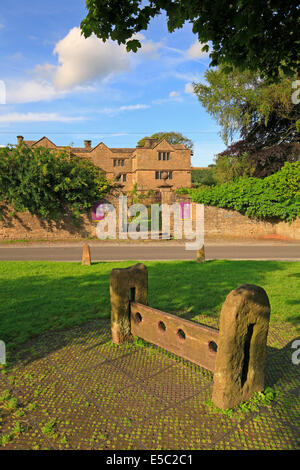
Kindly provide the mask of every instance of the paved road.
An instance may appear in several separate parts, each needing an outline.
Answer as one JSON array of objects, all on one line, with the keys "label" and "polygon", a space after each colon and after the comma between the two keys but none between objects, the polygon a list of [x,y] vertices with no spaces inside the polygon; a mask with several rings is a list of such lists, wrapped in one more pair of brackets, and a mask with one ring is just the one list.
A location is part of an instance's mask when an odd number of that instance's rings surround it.
[{"label": "paved road", "polygon": [[[91,255],[92,261],[147,260],[188,260],[195,259],[195,251],[186,251],[184,245],[174,245],[170,246],[162,245],[151,246],[131,245],[122,246],[116,245],[106,245],[102,246],[91,246]],[[253,244],[249,245],[231,245],[207,245],[205,249],[206,253],[206,259],[227,259],[236,260],[240,259],[259,260],[273,260],[300,261],[300,244],[294,244],[280,245],[272,244],[268,245],[264,244],[260,245]],[[82,250],[82,246],[71,246],[61,246],[17,247],[0,247],[0,261],[16,261],[14,260],[42,261],[46,260],[53,261],[81,261]]]}]

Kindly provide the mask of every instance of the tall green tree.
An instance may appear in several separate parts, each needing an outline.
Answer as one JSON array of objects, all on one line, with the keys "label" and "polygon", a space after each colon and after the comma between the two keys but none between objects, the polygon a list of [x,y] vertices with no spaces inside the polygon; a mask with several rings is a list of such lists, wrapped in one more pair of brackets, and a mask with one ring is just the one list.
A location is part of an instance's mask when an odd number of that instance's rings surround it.
[{"label": "tall green tree", "polygon": [[138,145],[139,146],[144,146],[145,142],[146,139],[149,138],[153,139],[162,140],[164,139],[168,141],[171,145],[174,144],[184,144],[188,149],[192,150],[193,148],[193,142],[188,138],[184,136],[180,133],[171,131],[172,132],[158,132],[151,135],[151,137],[146,136],[139,140]]},{"label": "tall green tree", "polygon": [[[229,73],[226,67],[221,66],[215,69],[208,69],[205,74],[206,84],[199,83],[194,85],[194,90],[200,102],[221,127],[223,140],[228,147],[217,159],[217,170],[221,165],[237,170],[236,176],[242,176],[244,171],[248,171],[255,176],[265,176],[279,170],[285,161],[293,162],[299,158],[300,105],[293,103],[291,96],[293,91],[292,84],[297,76],[290,78],[280,72],[280,79],[275,83],[271,83],[257,73],[246,70],[241,72],[238,68]],[[244,156],[249,156],[250,166]],[[245,164],[241,164],[242,155]],[[240,158],[239,162],[235,162],[236,158]]]},{"label": "tall green tree", "polygon": [[219,0],[215,1],[207,0],[195,1],[185,0],[107,0],[85,0],[88,12],[86,17],[81,24],[82,33],[87,37],[93,33],[105,41],[110,38],[126,45],[128,51],[136,52],[141,45],[140,41],[135,37],[136,33],[147,29],[151,20],[165,12],[169,32],[174,32],[188,22],[193,24],[193,32],[197,35],[200,42],[204,44],[204,50],[208,51],[208,41],[213,45],[210,53],[211,65],[215,66],[226,63],[239,68],[259,71],[269,77],[276,78],[281,68],[286,74],[294,74],[300,67],[299,57],[300,33],[299,0],[229,0]]}]

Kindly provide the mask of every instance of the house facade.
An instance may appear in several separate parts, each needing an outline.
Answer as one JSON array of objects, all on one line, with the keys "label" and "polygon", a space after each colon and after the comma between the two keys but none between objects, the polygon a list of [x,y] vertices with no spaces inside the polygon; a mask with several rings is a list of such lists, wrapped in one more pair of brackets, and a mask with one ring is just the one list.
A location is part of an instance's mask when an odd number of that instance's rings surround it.
[{"label": "house facade", "polygon": [[55,150],[65,150],[70,151],[70,156],[75,155],[89,160],[95,165],[99,167],[105,172],[107,179],[111,180],[119,185],[121,190],[125,192],[132,190],[135,186],[140,191],[145,191],[152,190],[159,191],[161,187],[167,187],[174,189],[191,186],[191,151],[184,146],[184,144],[172,145],[165,140],[147,139],[143,147],[127,148],[109,148],[102,141],[93,148],[91,140],[85,140],[83,147],[56,146],[49,138],[43,136],[40,140],[34,141],[24,140],[23,136],[17,136],[17,146],[23,143],[30,147],[44,147]]}]

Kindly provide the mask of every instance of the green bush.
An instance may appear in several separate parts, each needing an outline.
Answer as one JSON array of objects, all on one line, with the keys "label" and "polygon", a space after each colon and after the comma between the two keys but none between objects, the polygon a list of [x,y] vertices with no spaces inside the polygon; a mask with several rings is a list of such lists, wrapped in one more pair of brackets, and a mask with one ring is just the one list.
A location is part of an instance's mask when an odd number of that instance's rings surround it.
[{"label": "green bush", "polygon": [[189,189],[187,193],[191,195],[193,201],[198,203],[236,210],[252,218],[267,219],[275,217],[284,220],[290,221],[300,215],[300,161],[293,163],[285,163],[281,170],[263,179],[255,178],[241,178],[233,182],[229,182],[218,185],[211,188]]},{"label": "green bush", "polygon": [[15,148],[7,147],[0,150],[0,203],[13,207],[14,212],[23,212],[27,211],[49,221],[56,220],[61,216],[69,213],[76,217],[90,209],[92,205],[104,196],[111,188],[102,170],[93,165],[90,161],[79,157],[71,156],[65,151],[55,151],[40,147],[32,149],[24,145]]}]

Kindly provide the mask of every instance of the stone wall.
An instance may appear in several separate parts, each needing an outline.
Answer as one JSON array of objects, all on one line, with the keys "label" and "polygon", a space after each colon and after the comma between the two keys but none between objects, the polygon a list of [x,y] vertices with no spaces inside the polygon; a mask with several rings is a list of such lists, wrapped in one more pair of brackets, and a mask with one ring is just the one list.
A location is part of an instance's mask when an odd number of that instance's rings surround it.
[{"label": "stone wall", "polygon": [[278,221],[260,221],[252,219],[236,211],[224,209],[212,206],[205,206],[205,237],[218,238],[224,237],[229,238],[234,238],[263,239],[267,238],[272,239],[300,240],[300,218],[298,218],[290,224],[288,222]]},{"label": "stone wall", "polygon": [[[300,217],[290,224],[286,222],[264,221],[259,221],[253,220],[235,211],[209,206],[205,206],[205,235],[206,239],[219,239],[223,238],[236,239],[271,239],[294,240],[300,240]],[[96,237],[96,228],[97,222],[93,221],[90,214],[81,217],[78,222],[74,222],[70,217],[65,217],[57,223],[49,224],[28,213],[17,213],[15,218],[10,217],[8,208],[0,207],[4,219],[0,221],[0,240],[18,240],[22,239],[33,240],[73,239],[75,238]],[[116,198],[109,201],[114,202],[117,207]]]},{"label": "stone wall", "polygon": [[9,217],[9,210],[4,210],[4,219],[0,221],[0,241],[7,240],[45,240],[83,238],[96,236],[96,222],[91,221],[91,216],[82,216],[76,224],[70,217],[65,217],[57,223],[50,224],[45,221],[39,220],[39,218],[28,213],[17,213],[15,217]]}]

